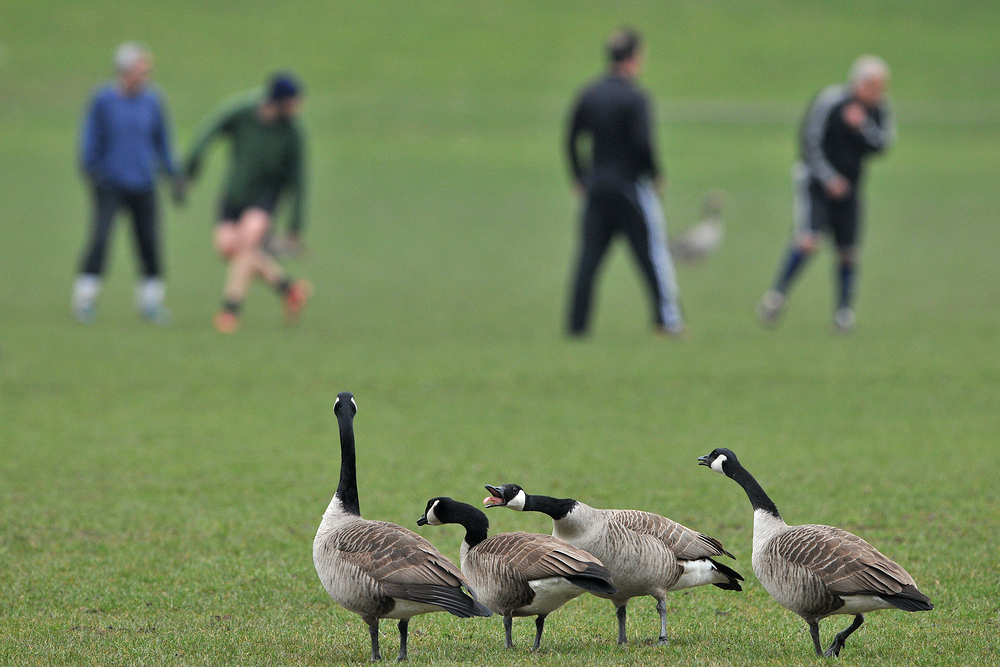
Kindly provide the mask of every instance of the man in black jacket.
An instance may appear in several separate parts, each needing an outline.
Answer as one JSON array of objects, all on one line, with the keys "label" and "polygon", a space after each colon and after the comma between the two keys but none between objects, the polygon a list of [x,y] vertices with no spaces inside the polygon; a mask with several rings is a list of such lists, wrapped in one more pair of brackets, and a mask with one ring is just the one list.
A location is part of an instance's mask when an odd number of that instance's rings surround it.
[{"label": "man in black jacket", "polygon": [[884,151],[894,138],[895,131],[885,91],[889,78],[889,70],[885,62],[875,56],[863,56],[853,64],[848,84],[827,87],[814,98],[804,118],[800,133],[800,160],[795,167],[795,224],[792,242],[773,288],[764,295],[758,307],[759,316],[765,325],[774,325],[782,310],[790,287],[804,265],[817,248],[819,234],[825,231],[831,235],[838,252],[838,298],[833,323],[839,331],[846,332],[854,328],[855,316],[851,307],[861,213],[860,193],[864,162],[868,157]]},{"label": "man in black jacket", "polygon": [[[624,29],[613,33],[607,45],[611,69],[606,76],[591,85],[580,95],[572,112],[567,140],[568,155],[576,190],[586,198],[582,222],[582,239],[570,311],[569,334],[577,336],[587,332],[595,277],[612,240],[619,234],[624,234],[648,283],[653,304],[653,318],[658,332],[675,335],[684,333],[684,323],[678,306],[676,277],[666,245],[663,216],[657,194],[662,184],[653,146],[651,110],[647,95],[633,83],[643,63],[640,37],[634,30]],[[578,148],[579,138],[590,136],[590,163],[585,165]]]}]

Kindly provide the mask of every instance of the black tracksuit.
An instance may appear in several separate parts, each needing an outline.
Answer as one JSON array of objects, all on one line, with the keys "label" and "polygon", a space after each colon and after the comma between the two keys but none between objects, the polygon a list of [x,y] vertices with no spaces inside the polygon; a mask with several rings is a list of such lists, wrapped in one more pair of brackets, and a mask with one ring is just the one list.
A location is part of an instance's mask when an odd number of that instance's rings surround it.
[{"label": "black tracksuit", "polygon": [[[582,222],[582,239],[571,305],[569,329],[572,334],[581,334],[587,330],[594,282],[601,263],[614,237],[621,233],[627,238],[648,285],[653,303],[654,323],[659,326],[679,330],[682,320],[677,303],[676,279],[665,242],[662,212],[652,181],[660,176],[653,145],[650,105],[647,96],[626,77],[612,74],[590,85],[578,98],[571,115],[567,140],[567,151],[573,177],[586,188],[586,201]],[[591,147],[590,163],[585,164],[577,147],[582,135],[589,136]]]}]

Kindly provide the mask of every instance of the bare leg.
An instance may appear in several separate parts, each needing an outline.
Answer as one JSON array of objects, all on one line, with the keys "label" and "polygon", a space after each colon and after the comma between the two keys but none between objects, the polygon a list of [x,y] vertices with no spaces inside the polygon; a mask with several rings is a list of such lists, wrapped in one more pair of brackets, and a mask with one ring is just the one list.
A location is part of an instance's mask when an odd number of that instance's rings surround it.
[{"label": "bare leg", "polygon": [[368,625],[371,639],[371,661],[374,662],[382,660],[379,650],[379,619],[371,616],[366,617],[362,617]]},{"label": "bare leg", "polygon": [[505,648],[509,649],[513,649],[512,636],[512,617],[508,615],[504,615],[503,622],[505,633]]},{"label": "bare leg", "polygon": [[819,628],[818,621],[811,621],[809,625],[810,634],[813,641],[816,654],[819,657],[823,657],[823,653],[820,641]]},{"label": "bare leg", "polygon": [[398,627],[400,638],[400,647],[397,662],[402,662],[408,659],[407,649],[408,629],[408,619],[403,619],[398,622]]},{"label": "bare leg", "polygon": [[830,646],[824,654],[825,657],[834,657],[839,656],[840,651],[845,644],[848,637],[861,626],[864,621],[863,615],[857,614],[850,626],[836,635]]},{"label": "bare leg", "polygon": [[270,226],[270,215],[262,209],[252,208],[245,211],[235,225],[231,224],[222,224],[217,228],[215,244],[217,249],[228,262],[228,272],[223,292],[226,300],[230,302],[239,303],[245,296],[252,278],[256,274],[273,284],[285,276],[283,270],[273,259],[264,256],[260,245]]},{"label": "bare leg", "polygon": [[534,643],[532,650],[534,652],[539,650],[541,637],[543,632],[546,615],[539,615],[536,619],[536,635]]},{"label": "bare leg", "polygon": [[656,608],[660,618],[660,635],[658,641],[658,645],[667,645],[669,642],[666,631],[666,609],[665,600],[657,600]]},{"label": "bare leg", "polygon": [[626,609],[627,603],[626,603],[617,608],[616,613],[618,621],[618,644],[621,645],[627,644],[626,625],[626,616],[627,614]]}]

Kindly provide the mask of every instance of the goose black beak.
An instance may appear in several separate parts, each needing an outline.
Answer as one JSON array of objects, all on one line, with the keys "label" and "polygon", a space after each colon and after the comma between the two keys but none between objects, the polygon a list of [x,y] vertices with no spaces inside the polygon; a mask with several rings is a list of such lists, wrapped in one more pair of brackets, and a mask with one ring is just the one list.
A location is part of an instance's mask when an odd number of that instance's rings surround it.
[{"label": "goose black beak", "polygon": [[487,508],[505,506],[506,502],[503,498],[502,491],[497,487],[488,484],[484,487],[490,492],[491,496],[484,499],[483,503]]},{"label": "goose black beak", "polygon": [[697,458],[699,465],[704,466],[710,467],[711,465],[710,460],[709,462],[710,455],[705,455]]},{"label": "goose black beak", "polygon": [[423,526],[428,524],[428,522],[425,514],[418,518],[417,523],[418,526]]}]

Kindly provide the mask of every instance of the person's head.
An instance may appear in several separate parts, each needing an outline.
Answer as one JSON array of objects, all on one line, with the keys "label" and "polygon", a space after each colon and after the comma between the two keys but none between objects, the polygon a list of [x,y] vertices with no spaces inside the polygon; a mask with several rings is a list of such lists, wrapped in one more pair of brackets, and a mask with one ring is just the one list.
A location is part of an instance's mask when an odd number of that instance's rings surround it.
[{"label": "person's head", "polygon": [[606,45],[607,53],[611,68],[615,72],[621,75],[631,77],[638,73],[642,64],[642,42],[640,34],[632,28],[621,28],[613,33],[609,38]]},{"label": "person's head", "polygon": [[864,105],[871,107],[875,106],[881,102],[888,84],[890,73],[888,65],[878,56],[866,55],[857,59],[852,66],[849,76],[848,82],[852,90],[853,97]]},{"label": "person's head", "polygon": [[133,95],[141,91],[149,80],[152,67],[152,58],[150,52],[143,46],[136,42],[127,42],[122,44],[116,49],[114,57],[114,66],[121,85],[126,94]]},{"label": "person's head", "polygon": [[272,75],[267,85],[263,106],[269,115],[276,117],[290,117],[297,114],[301,105],[302,87],[297,78],[291,72],[279,72]]}]

